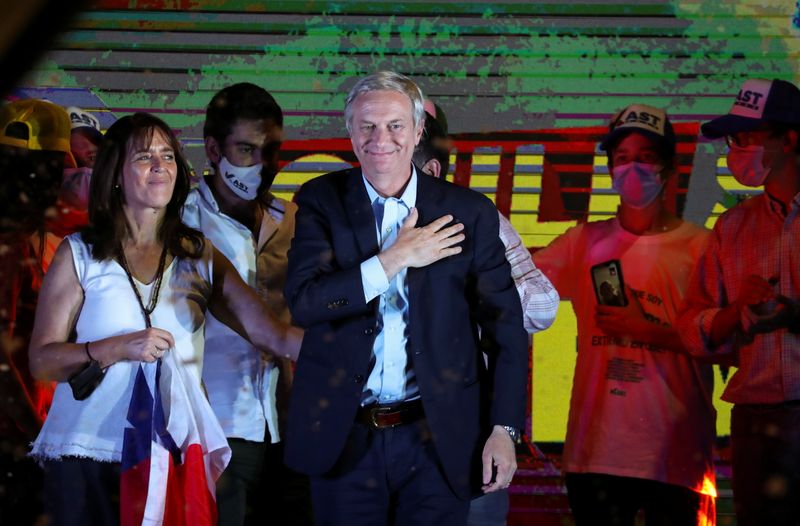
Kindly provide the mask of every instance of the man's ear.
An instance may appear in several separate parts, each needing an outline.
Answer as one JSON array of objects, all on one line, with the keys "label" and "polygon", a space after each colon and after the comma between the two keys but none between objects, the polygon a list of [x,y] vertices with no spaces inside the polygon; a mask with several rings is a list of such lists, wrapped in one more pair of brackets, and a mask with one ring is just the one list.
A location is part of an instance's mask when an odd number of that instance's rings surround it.
[{"label": "man's ear", "polygon": [[424,118],[422,122],[422,123],[419,124],[415,130],[415,138],[414,145],[417,146],[419,145],[422,135],[424,132]]},{"label": "man's ear", "polygon": [[214,166],[218,166],[221,160],[222,156],[222,151],[220,146],[217,140],[213,137],[207,135],[204,140],[205,153],[207,158]]},{"label": "man's ear", "polygon": [[440,162],[436,159],[432,158],[425,163],[421,168],[422,171],[427,174],[436,178],[439,178],[441,174],[441,166]]}]

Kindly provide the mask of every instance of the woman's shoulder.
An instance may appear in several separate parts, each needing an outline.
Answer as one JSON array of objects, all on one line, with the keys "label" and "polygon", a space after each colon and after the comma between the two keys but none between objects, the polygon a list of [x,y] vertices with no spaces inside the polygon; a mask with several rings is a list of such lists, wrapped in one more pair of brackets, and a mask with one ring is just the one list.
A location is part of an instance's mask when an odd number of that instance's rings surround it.
[{"label": "woman's shoulder", "polygon": [[86,241],[82,232],[75,232],[66,236],[60,246],[61,248],[63,246],[62,250],[68,247],[72,252],[74,258],[82,260],[87,260],[92,258],[92,245]]},{"label": "woman's shoulder", "polygon": [[74,232],[64,237],[65,240],[69,241],[70,244],[78,244],[76,243],[84,244],[88,244],[84,240],[82,232]]}]

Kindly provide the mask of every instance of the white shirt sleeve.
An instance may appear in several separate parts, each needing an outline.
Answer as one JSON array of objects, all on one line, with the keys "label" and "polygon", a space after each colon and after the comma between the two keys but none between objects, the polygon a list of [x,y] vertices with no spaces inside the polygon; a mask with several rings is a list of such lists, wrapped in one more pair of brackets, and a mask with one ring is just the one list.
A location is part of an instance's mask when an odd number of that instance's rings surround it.
[{"label": "white shirt sleeve", "polygon": [[361,271],[362,286],[364,293],[366,303],[388,290],[389,286],[389,281],[377,255],[361,263],[360,267]]}]

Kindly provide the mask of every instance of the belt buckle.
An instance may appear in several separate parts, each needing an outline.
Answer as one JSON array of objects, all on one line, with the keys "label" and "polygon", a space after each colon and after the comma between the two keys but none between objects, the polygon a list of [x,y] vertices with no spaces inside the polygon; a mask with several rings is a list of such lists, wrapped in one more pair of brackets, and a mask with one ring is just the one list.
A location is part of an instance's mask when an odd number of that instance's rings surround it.
[{"label": "belt buckle", "polygon": [[388,424],[382,424],[378,422],[378,417],[381,415],[385,415],[393,413],[397,413],[399,411],[393,411],[391,407],[382,407],[378,406],[370,409],[370,422],[372,426],[376,429],[391,428],[396,427],[401,422],[399,418],[397,422],[393,422]]}]

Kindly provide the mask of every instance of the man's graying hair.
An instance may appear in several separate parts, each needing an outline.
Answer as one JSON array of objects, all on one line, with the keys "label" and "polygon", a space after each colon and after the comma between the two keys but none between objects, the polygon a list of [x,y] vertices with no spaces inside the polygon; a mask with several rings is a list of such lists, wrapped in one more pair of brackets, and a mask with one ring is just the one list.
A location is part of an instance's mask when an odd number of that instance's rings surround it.
[{"label": "man's graying hair", "polygon": [[359,95],[365,92],[386,90],[395,91],[406,95],[412,103],[412,109],[414,129],[418,129],[424,120],[423,93],[416,83],[407,76],[391,71],[380,71],[358,81],[348,94],[345,105],[345,116],[347,131],[351,132],[352,104]]}]

